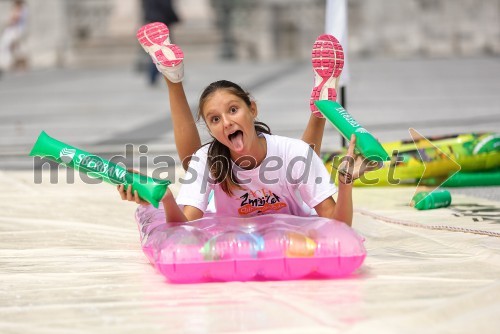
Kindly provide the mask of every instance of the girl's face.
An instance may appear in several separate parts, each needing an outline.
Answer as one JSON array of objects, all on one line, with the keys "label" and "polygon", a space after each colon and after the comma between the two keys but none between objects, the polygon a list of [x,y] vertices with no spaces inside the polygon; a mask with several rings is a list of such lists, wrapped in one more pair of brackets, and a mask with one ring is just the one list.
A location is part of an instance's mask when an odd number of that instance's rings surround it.
[{"label": "girl's face", "polygon": [[261,147],[254,125],[254,121],[257,115],[257,109],[254,102],[249,106],[240,98],[222,88],[213,93],[207,100],[203,107],[203,116],[209,130],[213,137],[221,143],[229,148],[233,160],[245,155],[249,155],[257,157]]}]

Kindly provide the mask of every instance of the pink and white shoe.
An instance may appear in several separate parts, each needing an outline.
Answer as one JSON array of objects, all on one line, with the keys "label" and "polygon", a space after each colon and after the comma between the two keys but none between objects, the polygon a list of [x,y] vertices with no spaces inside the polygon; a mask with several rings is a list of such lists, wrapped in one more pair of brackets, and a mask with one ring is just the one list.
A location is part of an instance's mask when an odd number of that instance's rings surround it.
[{"label": "pink and white shoe", "polygon": [[150,55],[158,70],[160,72],[170,81],[175,83],[183,80],[184,74],[184,68],[183,64],[184,54],[179,46],[170,43],[168,27],[164,24],[159,22],[153,22],[155,23],[146,24],[137,31],[137,39],[145,51]]},{"label": "pink and white shoe", "polygon": [[313,46],[312,53],[312,63],[315,76],[315,84],[310,97],[310,108],[313,115],[319,118],[324,118],[324,117],[314,104],[315,101],[320,100],[327,100],[336,101],[337,97],[337,93],[336,89],[338,84],[338,80],[342,71],[344,64],[344,54],[343,49],[338,40],[332,35],[325,34],[318,37]]}]

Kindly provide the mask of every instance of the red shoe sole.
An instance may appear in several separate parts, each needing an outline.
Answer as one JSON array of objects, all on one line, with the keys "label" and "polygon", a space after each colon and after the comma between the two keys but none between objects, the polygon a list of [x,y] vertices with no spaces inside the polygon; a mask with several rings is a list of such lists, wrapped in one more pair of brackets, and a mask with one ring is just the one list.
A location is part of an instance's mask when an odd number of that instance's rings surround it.
[{"label": "red shoe sole", "polygon": [[154,45],[170,49],[173,52],[175,59],[168,59],[167,55],[160,49],[154,52],[154,57],[158,63],[162,65],[162,66],[171,67],[175,66],[181,63],[184,57],[182,50],[176,44],[170,44],[168,40],[169,36],[169,28],[164,24],[159,22],[155,22],[142,26],[137,32],[136,37],[145,50]]},{"label": "red shoe sole", "polygon": [[[342,46],[336,38],[330,35],[325,34],[318,37],[314,44],[312,52],[312,63],[314,72],[320,77],[322,78],[321,82],[313,88],[310,99],[310,108],[313,113],[319,117],[323,117],[315,105],[314,102],[320,99],[321,93],[330,78],[334,78],[333,83],[340,75],[344,65],[344,54]],[[335,87],[328,87],[328,100],[336,101],[337,97],[337,93]]]},{"label": "red shoe sole", "polygon": [[168,40],[169,35],[169,31],[168,27],[164,24],[159,22],[155,22],[143,26],[138,30],[136,36],[140,44],[144,46],[149,47],[155,44],[160,46],[163,45],[166,40]]},{"label": "red shoe sole", "polygon": [[184,57],[183,51],[176,45],[174,44],[170,44],[166,46],[166,47],[170,49],[173,53],[175,57],[175,59],[168,59],[161,49],[155,52],[155,56],[158,62],[162,65],[168,67],[172,67],[177,65],[181,63]]}]

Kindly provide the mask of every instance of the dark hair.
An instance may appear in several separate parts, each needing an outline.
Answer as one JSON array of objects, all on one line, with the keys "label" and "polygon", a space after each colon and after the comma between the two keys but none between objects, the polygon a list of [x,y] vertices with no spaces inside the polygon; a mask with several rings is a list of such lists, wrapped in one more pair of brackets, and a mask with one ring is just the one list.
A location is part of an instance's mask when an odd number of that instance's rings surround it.
[{"label": "dark hair", "polygon": [[[238,180],[233,176],[230,152],[229,148],[214,138],[209,144],[207,162],[212,178],[218,183],[226,194],[232,195],[232,188],[239,188]],[[208,85],[202,93],[199,100],[199,107],[197,119],[203,118],[203,107],[210,97],[216,92],[220,90],[224,90],[234,95],[242,100],[250,108],[252,101],[249,93],[235,83],[225,80],[219,80]],[[270,128],[264,123],[259,121],[255,121],[254,125],[257,133],[262,133],[271,134]]]}]

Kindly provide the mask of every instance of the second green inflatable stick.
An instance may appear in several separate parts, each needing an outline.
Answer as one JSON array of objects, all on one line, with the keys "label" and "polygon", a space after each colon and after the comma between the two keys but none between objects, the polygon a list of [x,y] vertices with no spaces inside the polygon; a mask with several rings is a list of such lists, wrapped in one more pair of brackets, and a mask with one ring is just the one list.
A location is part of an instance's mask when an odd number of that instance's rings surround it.
[{"label": "second green inflatable stick", "polygon": [[315,101],[315,104],[323,115],[332,123],[345,138],[348,142],[352,134],[355,134],[356,138],[356,150],[369,160],[378,161],[386,161],[391,159],[380,143],[369,132],[353,119],[353,118],[339,103],[328,100]]}]

